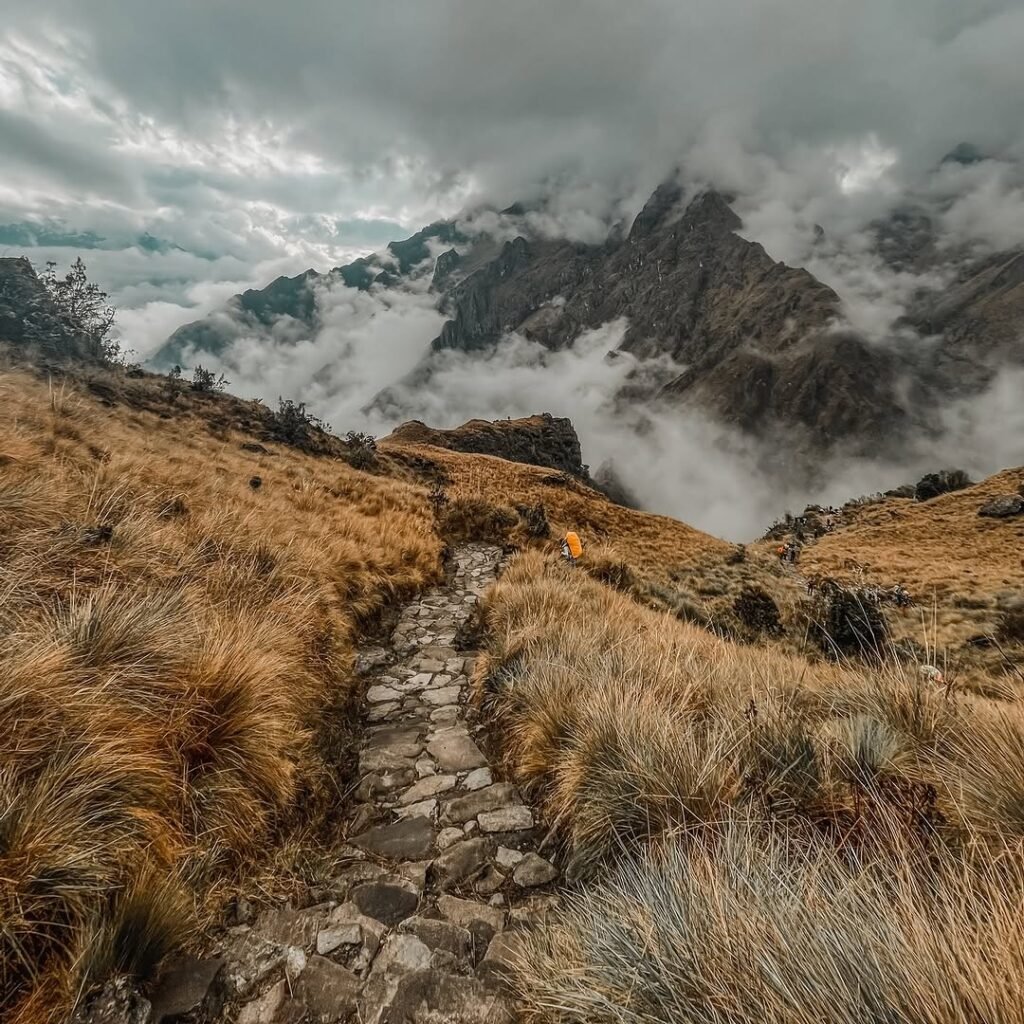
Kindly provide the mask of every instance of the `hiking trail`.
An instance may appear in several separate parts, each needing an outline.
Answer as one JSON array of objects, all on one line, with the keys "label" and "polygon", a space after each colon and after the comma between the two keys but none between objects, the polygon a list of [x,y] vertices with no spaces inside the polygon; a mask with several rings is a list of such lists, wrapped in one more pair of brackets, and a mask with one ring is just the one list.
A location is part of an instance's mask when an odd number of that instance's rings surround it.
[{"label": "hiking trail", "polygon": [[[338,868],[329,882],[329,899],[312,907],[272,909],[229,929],[230,940],[215,960],[193,962],[192,975],[205,963],[221,994],[220,1019],[238,1024],[357,1021],[361,1024],[506,1024],[516,1019],[514,1004],[501,979],[518,938],[556,907],[557,868],[537,854],[538,822],[513,785],[502,781],[478,740],[483,729],[466,699],[473,656],[456,648],[456,636],[474,610],[479,596],[497,577],[502,551],[491,545],[467,544],[455,550],[453,580],[427,591],[404,608],[388,646],[363,648],[356,667],[366,677],[365,726],[358,753],[358,782],[350,815],[347,844],[336,851]],[[168,1009],[154,1004],[156,1024]]]}]

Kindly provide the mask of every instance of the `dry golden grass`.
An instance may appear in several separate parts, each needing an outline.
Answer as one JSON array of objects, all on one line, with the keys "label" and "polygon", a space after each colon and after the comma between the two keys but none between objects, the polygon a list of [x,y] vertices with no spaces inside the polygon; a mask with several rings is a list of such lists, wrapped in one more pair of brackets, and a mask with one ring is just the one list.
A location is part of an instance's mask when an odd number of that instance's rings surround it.
[{"label": "dry golden grass", "polygon": [[[257,867],[266,850],[294,825],[311,830],[348,783],[345,737],[324,732],[342,722],[353,688],[351,670],[356,636],[441,572],[440,551],[423,488],[274,445],[265,453],[242,451],[246,436],[185,409],[170,418],[140,407],[103,408],[72,382],[47,384],[17,370],[0,375],[0,866],[0,1016],[25,1023],[62,1019],[82,988],[113,968],[142,973],[188,933],[193,904],[211,914],[231,875]],[[116,403],[118,382],[108,385]]]},{"label": "dry golden grass", "polygon": [[520,966],[521,993],[534,1020],[599,1021],[817,1022],[886,1019],[948,1024],[965,1020],[1024,1020],[1019,997],[1024,981],[1024,857],[1024,712],[1019,704],[986,700],[930,683],[911,668],[889,663],[872,668],[812,663],[772,648],[738,645],[644,607],[581,572],[531,552],[515,559],[485,603],[491,646],[477,673],[478,696],[492,717],[510,775],[541,804],[571,873],[592,883],[572,900],[566,918],[532,945]]},{"label": "dry golden grass", "polygon": [[1024,691],[1024,636],[1018,641],[1003,623],[1024,605],[1024,517],[993,519],[978,516],[978,508],[995,496],[1015,493],[1024,482],[1024,468],[1004,471],[971,487],[923,502],[897,498],[853,510],[853,523],[805,547],[798,566],[802,574],[828,576],[854,584],[902,585],[914,596],[915,608],[886,610],[894,639],[919,639],[924,626],[937,650],[936,658],[957,684],[981,693],[1016,695]]},{"label": "dry golden grass", "polygon": [[[544,505],[553,538],[559,538],[570,528],[579,534],[586,549],[599,545],[619,552],[637,572],[652,579],[665,577],[671,567],[704,556],[722,557],[732,546],[674,519],[622,507],[563,473],[485,455],[469,455],[427,445],[410,445],[385,442],[380,445],[382,451],[428,459],[437,469],[450,502],[479,502],[509,510],[514,521],[517,506]],[[506,534],[516,540],[526,539],[510,527]]]},{"label": "dry golden grass", "polygon": [[961,594],[990,596],[1004,589],[1024,590],[1024,519],[1019,517],[1002,520],[978,517],[978,508],[995,496],[1015,493],[1024,482],[1024,468],[1004,471],[966,489],[921,502],[910,499],[894,499],[857,509],[854,523],[809,545],[801,559],[801,572],[850,577],[855,571],[874,583],[902,582],[913,594]]}]

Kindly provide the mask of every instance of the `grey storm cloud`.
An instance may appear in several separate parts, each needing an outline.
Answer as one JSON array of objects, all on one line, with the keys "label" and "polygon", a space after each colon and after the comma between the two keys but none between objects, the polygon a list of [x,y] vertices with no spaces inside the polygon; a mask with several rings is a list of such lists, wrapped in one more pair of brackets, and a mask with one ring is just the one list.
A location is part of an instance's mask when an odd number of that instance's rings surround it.
[{"label": "grey storm cloud", "polygon": [[312,153],[353,175],[399,177],[403,166],[417,195],[448,190],[468,176],[507,199],[567,169],[593,177],[663,174],[713,119],[726,119],[763,151],[778,154],[798,142],[837,143],[873,132],[884,145],[897,147],[910,173],[920,171],[966,137],[986,151],[1021,153],[1023,126],[1019,100],[1024,91],[1024,10],[1018,0],[864,0],[856,5],[840,0],[633,0],[509,0],[497,5],[465,0],[360,5],[311,0],[282,5],[182,0],[172,4],[137,4],[128,0],[56,1],[34,16],[14,13],[13,24],[23,33],[41,29],[68,33],[89,73],[142,112],[199,137],[215,136],[225,117],[272,127],[295,149]]}]

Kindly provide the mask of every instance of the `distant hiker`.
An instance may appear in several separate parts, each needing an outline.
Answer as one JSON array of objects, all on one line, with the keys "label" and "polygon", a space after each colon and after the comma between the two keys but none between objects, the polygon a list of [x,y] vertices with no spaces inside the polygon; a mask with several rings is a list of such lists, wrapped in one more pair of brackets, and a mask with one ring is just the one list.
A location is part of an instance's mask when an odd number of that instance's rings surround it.
[{"label": "distant hiker", "polygon": [[800,544],[795,541],[791,541],[777,547],[777,554],[781,562],[786,563],[795,564],[798,558],[800,548]]},{"label": "distant hiker", "polygon": [[574,565],[576,561],[582,554],[582,544],[577,534],[572,531],[568,531],[565,535],[561,543],[561,551],[562,555],[569,563]]}]

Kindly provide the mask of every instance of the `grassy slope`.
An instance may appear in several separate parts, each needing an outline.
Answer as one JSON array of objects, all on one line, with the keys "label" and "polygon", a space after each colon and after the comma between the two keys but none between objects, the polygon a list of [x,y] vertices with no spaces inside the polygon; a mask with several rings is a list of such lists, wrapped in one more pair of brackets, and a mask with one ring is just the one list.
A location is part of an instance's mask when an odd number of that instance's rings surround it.
[{"label": "grassy slope", "polygon": [[[586,539],[643,540],[644,557],[677,561],[717,542],[679,523],[622,509],[572,481],[540,482],[556,474],[487,457],[413,448],[404,450],[412,469],[383,453],[370,473],[343,462],[344,447],[318,436],[316,456],[266,441],[262,413],[238,399],[171,390],[158,378],[131,379],[116,371],[80,369],[68,383],[53,383],[11,367],[0,374],[0,822],[0,1014],[25,1023],[61,1019],[81,988],[115,970],[146,974],[163,953],[212,916],[237,886],[288,884],[289,853],[317,846],[347,784],[354,644],[391,606],[440,576],[443,543],[468,538],[524,539],[522,524],[508,505],[543,500],[556,523],[582,528]],[[448,481],[448,502],[440,518],[431,505],[428,486],[440,470]],[[245,451],[258,437],[264,451]]]},{"label": "grassy slope", "polygon": [[0,919],[0,1010],[16,1020],[58,1019],[79,986],[117,966],[142,969],[186,929],[194,893],[203,909],[241,864],[257,863],[293,822],[307,827],[336,800],[346,756],[344,726],[356,633],[388,607],[439,575],[441,547],[420,487],[272,445],[266,455],[239,449],[249,438],[184,407],[171,418],[121,405],[106,409],[70,385],[50,387],[23,372],[0,375]]},{"label": "grassy slope", "polygon": [[[437,467],[451,502],[462,503],[468,517],[474,504],[511,509],[543,503],[553,537],[560,537],[568,528],[578,532],[586,548],[596,547],[607,548],[610,555],[624,557],[639,572],[652,579],[665,577],[671,567],[706,557],[721,558],[732,546],[669,517],[638,511],[615,504],[600,493],[563,474],[548,469],[511,462],[493,456],[467,455],[428,445],[413,446],[388,442],[381,445],[383,451],[428,459]],[[510,532],[514,540],[522,537],[514,528]]]},{"label": "grassy slope", "polygon": [[[113,969],[143,970],[186,931],[190,907],[212,914],[234,881],[283,857],[282,846],[308,845],[347,783],[347,721],[354,643],[391,606],[440,574],[443,543],[484,537],[532,547],[498,588],[489,607],[494,640],[488,677],[510,768],[541,799],[582,875],[678,834],[705,837],[674,852],[708,888],[684,893],[678,871],[658,884],[680,915],[736,894],[737,877],[715,843],[728,841],[767,880],[750,912],[777,915],[771,880],[790,872],[807,901],[804,926],[838,925],[812,908],[830,904],[814,878],[845,879],[834,849],[954,846],[947,870],[966,887],[964,912],[1019,923],[962,853],[967,835],[1006,848],[1024,831],[1024,742],[1018,704],[927,685],[899,669],[869,672],[806,660],[798,628],[767,645],[736,645],[678,620],[722,617],[743,587],[763,586],[793,625],[800,616],[801,588],[762,545],[737,560],[735,548],[668,518],[628,510],[554,471],[421,445],[384,443],[375,472],[360,472],[328,438],[316,456],[267,442],[254,407],[226,396],[171,395],[160,382],[98,371],[65,388],[13,370],[0,375],[0,785],[0,987],[13,1020],[58,1019],[81,985]],[[993,615],[1020,576],[1007,525],[977,520],[980,490],[917,507],[863,511],[855,524],[807,549],[800,570],[840,574],[851,557],[884,582],[902,546],[922,542],[898,582],[986,600]],[[584,536],[587,571],[674,615],[659,614],[592,579],[541,559],[568,527]],[[657,865],[583,899],[577,932],[598,909],[606,932]],[[967,960],[977,982],[994,973],[1023,978],[1009,940],[988,966]],[[787,1016],[769,1001],[719,1020],[813,1020],[813,1010]],[[596,991],[594,950],[556,951]],[[905,906],[921,905],[911,856],[897,861]],[[876,917],[895,897],[859,874]],[[543,504],[550,532],[542,537],[516,509]],[[941,905],[900,927],[942,930]],[[741,971],[722,998],[735,1002],[756,980]],[[537,992],[552,996],[562,976],[550,963]],[[807,950],[782,945],[772,954],[811,964]],[[889,988],[929,986],[892,970]],[[657,1000],[647,1019],[676,1019]],[[749,934],[743,960],[766,952]],[[1016,851],[1003,857],[1012,881],[1019,866]],[[863,914],[845,935],[862,943]],[[256,431],[267,451],[243,451]],[[710,958],[697,989],[722,966]],[[956,1020],[944,1009],[923,1020]]]},{"label": "grassy slope", "polygon": [[[879,505],[863,506],[851,525],[810,545],[801,559],[801,571],[852,579],[855,575],[884,585],[899,582],[924,600],[934,595],[946,608],[973,599],[989,599],[991,611],[1000,599],[1024,590],[1024,518],[994,519],[979,517],[977,511],[987,501],[999,495],[1015,493],[1024,482],[1024,467],[1001,472],[967,489],[922,502],[906,499],[891,499]],[[953,631],[950,639],[966,638]]]},{"label": "grassy slope", "polygon": [[520,965],[521,991],[534,1018],[563,1022],[704,1021],[724,1024],[901,1021],[1023,1020],[1024,935],[1024,716],[1019,705],[950,692],[892,664],[873,669],[814,664],[769,648],[737,645],[647,608],[558,563],[530,553],[514,561],[486,603],[492,646],[476,680],[510,772],[543,806],[575,874],[592,883],[572,898],[567,916],[534,943]]}]

